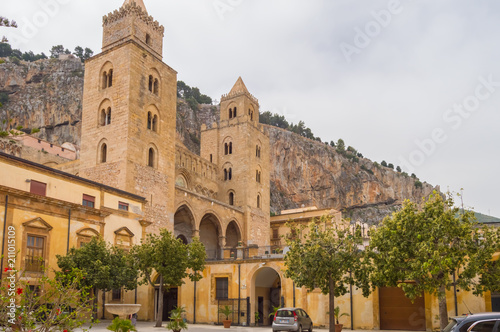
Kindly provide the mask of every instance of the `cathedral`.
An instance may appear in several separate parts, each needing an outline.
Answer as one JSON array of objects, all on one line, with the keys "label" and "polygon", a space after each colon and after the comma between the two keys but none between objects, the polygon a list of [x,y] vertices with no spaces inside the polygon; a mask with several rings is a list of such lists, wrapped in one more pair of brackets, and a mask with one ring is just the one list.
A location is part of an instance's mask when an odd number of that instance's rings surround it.
[{"label": "cathedral", "polygon": [[[187,149],[176,137],[177,72],[162,61],[164,28],[149,15],[143,0],[126,0],[119,9],[103,17],[102,52],[85,61],[81,146],[80,155],[76,160],[49,166],[1,153],[0,213],[5,216],[4,223],[16,227],[16,242],[21,253],[21,264],[33,280],[42,272],[41,266],[34,258],[41,257],[45,266],[57,267],[56,255],[64,255],[70,247],[79,247],[95,235],[126,249],[139,244],[146,234],[168,229],[187,244],[197,236],[206,248],[207,261],[202,280],[195,283],[187,279],[184,285],[159,295],[158,287],[140,286],[136,292],[117,290],[106,293],[105,303],[140,303],[139,320],[154,320],[159,296],[163,296],[163,320],[175,306],[185,306],[187,322],[218,324],[223,320],[218,308],[227,304],[233,309],[232,322],[239,325],[270,324],[269,315],[276,306],[301,307],[309,313],[316,326],[328,325],[328,297],[317,290],[310,291],[295,286],[292,280],[285,278],[283,256],[287,252],[283,237],[288,235],[287,221],[308,224],[313,218],[328,215],[332,223],[342,223],[341,213],[334,210],[319,210],[313,207],[286,211],[277,216],[270,217],[270,144],[266,126],[259,123],[259,100],[248,91],[241,77],[221,99],[219,121],[201,128],[201,153],[197,155]],[[354,288],[350,293],[336,300],[342,311],[351,315],[342,319],[345,326],[360,329],[390,328],[383,315],[391,304],[387,300],[401,297],[397,290],[379,289],[366,299]],[[401,329],[424,330],[439,326],[434,317],[438,311],[436,298],[426,294],[419,302],[399,305],[410,308]],[[469,304],[478,311],[486,311],[492,302],[483,300]],[[60,150],[62,156],[66,148],[49,145]],[[459,297],[470,296],[462,292]]]}]

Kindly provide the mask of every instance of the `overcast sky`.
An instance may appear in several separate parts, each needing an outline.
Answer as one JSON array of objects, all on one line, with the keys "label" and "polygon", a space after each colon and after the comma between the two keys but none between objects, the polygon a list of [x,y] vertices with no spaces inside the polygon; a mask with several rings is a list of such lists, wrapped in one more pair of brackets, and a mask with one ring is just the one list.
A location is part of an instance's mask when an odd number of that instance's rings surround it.
[{"label": "overcast sky", "polygon": [[[178,78],[215,99],[228,92],[240,75],[249,89],[260,101],[261,110],[285,115],[289,122],[303,121],[324,141],[342,139],[372,160],[389,162],[433,185],[440,185],[442,191],[464,189],[464,204],[480,212],[500,217],[498,201],[500,185],[500,132],[498,124],[500,120],[500,2],[495,0],[240,0],[144,0],[149,13],[165,27],[164,62],[178,71]],[[48,53],[51,46],[61,44],[72,50],[79,45],[100,52],[102,37],[102,16],[120,7],[124,0],[4,0],[1,15],[17,21],[20,29],[1,29],[0,35],[6,35],[17,49]]]}]

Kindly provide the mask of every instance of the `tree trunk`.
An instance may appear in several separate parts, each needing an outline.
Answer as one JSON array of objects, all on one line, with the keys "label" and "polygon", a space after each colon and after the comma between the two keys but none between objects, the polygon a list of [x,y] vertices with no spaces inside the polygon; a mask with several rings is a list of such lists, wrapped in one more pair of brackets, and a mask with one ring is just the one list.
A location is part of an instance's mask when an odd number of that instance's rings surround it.
[{"label": "tree trunk", "polygon": [[334,314],[335,304],[334,296],[335,286],[334,280],[330,277],[329,280],[329,332],[335,332],[335,318]]},{"label": "tree trunk", "polygon": [[442,332],[447,325],[448,323],[448,316],[446,298],[446,291],[445,286],[441,286],[440,288],[439,295],[439,307],[440,325],[440,329]]},{"label": "tree trunk", "polygon": [[98,311],[98,291],[97,287],[94,287],[93,290],[94,295],[93,298],[93,304],[92,315],[95,320],[97,319]]},{"label": "tree trunk", "polygon": [[163,305],[163,279],[162,275],[160,275],[159,282],[158,301],[158,306],[156,323],[155,327],[162,327],[162,323]]},{"label": "tree trunk", "polygon": [[102,294],[102,319],[105,319],[105,292],[103,289]]}]

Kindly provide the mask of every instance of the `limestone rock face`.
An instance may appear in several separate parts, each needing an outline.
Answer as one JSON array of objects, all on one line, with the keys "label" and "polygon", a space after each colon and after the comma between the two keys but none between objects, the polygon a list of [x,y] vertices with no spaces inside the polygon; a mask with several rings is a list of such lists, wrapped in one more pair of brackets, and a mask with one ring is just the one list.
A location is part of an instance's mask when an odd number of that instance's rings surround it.
[{"label": "limestone rock face", "polygon": [[82,106],[84,66],[78,58],[65,60],[53,59],[41,60],[34,62],[26,62],[22,61],[18,64],[8,62],[0,65],[0,92],[9,95],[9,100],[0,111],[0,119],[12,118],[14,126],[21,126],[28,131],[33,128],[39,128],[41,132],[36,135],[53,143],[61,145],[65,142],[70,142],[79,145],[80,141],[80,133]]},{"label": "limestone rock face", "polygon": [[[320,208],[333,208],[342,211],[344,217],[371,223],[376,223],[389,213],[398,209],[405,198],[418,202],[438,188],[425,183],[420,188],[415,185],[415,179],[381,166],[375,166],[373,162],[367,159],[361,158],[355,163],[324,144],[304,138],[278,128],[265,126],[270,138],[271,184],[271,212],[278,213],[283,210],[305,206],[316,206]],[[25,128],[40,128],[41,132],[36,135],[41,138],[60,145],[66,142],[80,145],[84,65],[77,59],[65,60],[51,59],[28,63],[22,62],[18,65],[11,63],[0,64],[0,91],[9,94],[9,101],[0,112],[0,119],[5,119],[7,111],[16,125],[21,125]],[[192,110],[184,100],[178,98],[177,107],[177,137],[190,151],[200,154],[200,129],[203,124],[210,128],[219,118],[219,108],[211,105],[200,105],[199,110]]]},{"label": "limestone rock face", "polygon": [[363,221],[378,222],[386,215],[399,208],[405,199],[419,202],[422,198],[439,189],[425,183],[420,188],[415,185],[416,180],[388,168],[380,166],[375,166],[373,162],[361,157],[358,162],[352,161],[335,151],[335,149],[324,144],[304,138],[287,131],[277,128],[268,126],[271,150],[271,206],[273,212],[305,206],[316,206],[320,208],[333,208],[343,212],[343,217]]}]

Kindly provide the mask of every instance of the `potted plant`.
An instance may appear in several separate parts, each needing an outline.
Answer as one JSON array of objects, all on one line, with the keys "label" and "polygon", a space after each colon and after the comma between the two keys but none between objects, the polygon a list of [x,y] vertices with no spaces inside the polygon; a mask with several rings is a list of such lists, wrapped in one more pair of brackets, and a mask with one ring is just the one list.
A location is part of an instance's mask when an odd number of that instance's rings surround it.
[{"label": "potted plant", "polygon": [[254,311],[255,321],[255,326],[259,326],[258,325],[260,319],[260,316],[258,311],[256,311],[255,313]]},{"label": "potted plant", "polygon": [[339,322],[339,318],[343,316],[349,316],[349,314],[345,313],[340,314],[340,309],[338,305],[334,310],[335,323],[335,332],[341,332],[342,330],[343,324],[340,324]]},{"label": "potted plant", "polygon": [[219,313],[223,314],[226,318],[223,322],[224,328],[230,328],[232,322],[229,318],[229,314],[230,316],[233,312],[228,305],[225,305],[224,308],[219,308]]},{"label": "potted plant", "polygon": [[184,308],[182,306],[178,307],[177,307],[170,312],[170,316],[169,318],[170,320],[166,327],[167,329],[172,331],[175,332],[179,332],[183,329],[187,329],[188,328],[187,323],[183,320],[182,315],[182,313],[186,312]]},{"label": "potted plant", "polygon": [[269,315],[270,319],[272,317],[271,321],[272,319],[273,321],[276,316],[277,311],[281,308],[279,307],[274,307],[273,305],[273,313],[272,311]]},{"label": "potted plant", "polygon": [[137,331],[135,327],[130,320],[126,319],[120,319],[119,317],[115,317],[117,318],[114,318],[111,324],[106,328],[109,330],[117,332],[122,332]]}]

